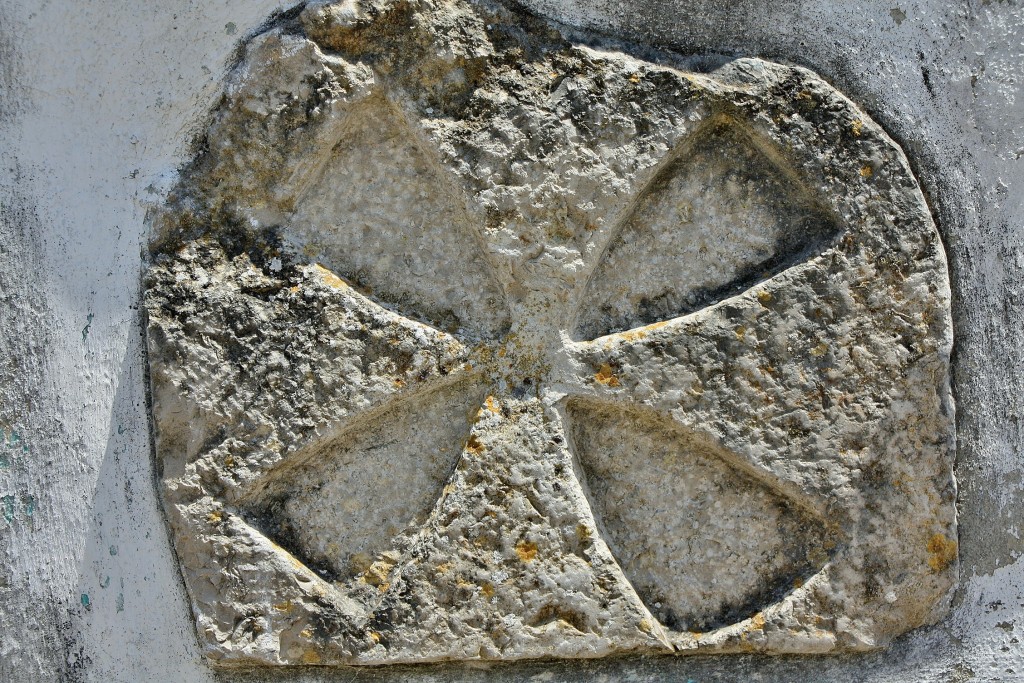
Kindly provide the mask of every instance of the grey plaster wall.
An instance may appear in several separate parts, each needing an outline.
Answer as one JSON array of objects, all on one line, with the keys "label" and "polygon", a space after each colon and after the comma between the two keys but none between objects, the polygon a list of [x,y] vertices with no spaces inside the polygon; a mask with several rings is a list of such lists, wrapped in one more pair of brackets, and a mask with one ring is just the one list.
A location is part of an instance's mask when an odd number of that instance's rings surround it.
[{"label": "grey plaster wall", "polygon": [[962,575],[951,615],[942,624],[906,635],[885,653],[843,658],[663,658],[409,669],[214,673],[199,656],[183,591],[155,498],[139,305],[146,211],[161,199],[216,99],[239,42],[282,6],[273,1],[177,0],[141,5],[95,0],[87,3],[0,0],[0,524],[0,680],[179,681],[451,680],[908,681],[1024,680],[1024,562],[1022,552],[1024,373],[1024,86],[1024,7],[1015,2],[783,1],[635,0],[529,0],[533,10],[574,25],[687,52],[761,56],[811,67],[859,103],[904,146],[925,188],[947,246],[952,276],[956,339],[953,385],[957,396]]}]

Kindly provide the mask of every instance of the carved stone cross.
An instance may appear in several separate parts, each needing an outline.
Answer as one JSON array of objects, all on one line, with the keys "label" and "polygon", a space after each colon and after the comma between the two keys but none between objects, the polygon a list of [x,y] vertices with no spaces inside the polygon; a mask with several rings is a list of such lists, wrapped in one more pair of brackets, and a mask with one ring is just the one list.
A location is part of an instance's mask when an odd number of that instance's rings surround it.
[{"label": "carved stone cross", "polygon": [[214,116],[204,146],[161,214],[146,294],[154,415],[164,503],[205,652],[222,664],[371,664],[483,658],[590,657],[622,652],[817,652],[870,649],[943,614],[956,570],[949,298],[943,251],[923,197],[900,149],[854,105],[808,71],[750,59],[688,60],[574,34],[498,5],[449,3],[314,3],[251,41]]}]

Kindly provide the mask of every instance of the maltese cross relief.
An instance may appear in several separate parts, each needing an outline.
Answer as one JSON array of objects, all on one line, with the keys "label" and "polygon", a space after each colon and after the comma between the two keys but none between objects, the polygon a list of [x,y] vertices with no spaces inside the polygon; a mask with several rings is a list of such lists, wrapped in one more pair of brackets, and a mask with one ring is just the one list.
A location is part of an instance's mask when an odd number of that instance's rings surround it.
[{"label": "maltese cross relief", "polygon": [[924,198],[900,148],[851,102],[808,70],[751,59],[684,58],[577,33],[502,5],[442,0],[392,3],[311,3],[249,40],[194,159],[158,216],[145,294],[153,409],[161,495],[203,651],[221,665],[381,664],[474,659],[575,658],[627,653],[815,653],[871,650],[944,615],[957,571],[948,281],[943,250]]}]

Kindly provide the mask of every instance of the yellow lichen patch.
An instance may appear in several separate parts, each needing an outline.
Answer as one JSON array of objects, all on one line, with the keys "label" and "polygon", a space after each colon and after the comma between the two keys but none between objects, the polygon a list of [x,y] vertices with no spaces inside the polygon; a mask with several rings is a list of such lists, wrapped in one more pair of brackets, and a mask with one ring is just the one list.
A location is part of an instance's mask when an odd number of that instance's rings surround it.
[{"label": "yellow lichen patch", "polygon": [[957,545],[956,541],[951,540],[941,533],[936,533],[929,540],[927,548],[930,555],[928,563],[932,570],[937,572],[946,569],[955,561],[957,554]]},{"label": "yellow lichen patch", "polygon": [[224,460],[224,465],[229,468],[234,466],[235,462],[234,457],[229,455]]},{"label": "yellow lichen patch", "polygon": [[577,524],[575,531],[576,535],[579,540],[585,542],[590,540],[591,536],[591,531],[586,525],[582,524]]},{"label": "yellow lichen patch", "polygon": [[318,264],[314,264],[314,268],[326,285],[339,289],[348,289],[349,285],[343,280],[329,270],[323,267]]},{"label": "yellow lichen patch", "polygon": [[859,119],[852,121],[851,128],[852,132],[854,136],[860,136],[862,132],[863,121]]},{"label": "yellow lichen patch", "polygon": [[800,577],[798,577],[793,580],[792,584],[794,589],[798,589],[804,586],[804,580]]},{"label": "yellow lichen patch", "polygon": [[493,395],[488,395],[485,399],[485,406],[492,412],[496,414],[500,412],[496,401]]},{"label": "yellow lichen patch", "polygon": [[870,165],[866,165],[860,168],[860,175],[865,178],[869,177],[873,175],[873,169]]},{"label": "yellow lichen patch", "polygon": [[515,546],[515,551],[521,561],[528,563],[536,559],[538,551],[537,545],[535,543],[528,541],[521,541]]},{"label": "yellow lichen patch", "polygon": [[321,657],[317,652],[310,650],[303,652],[301,659],[302,664],[319,664],[321,661]]},{"label": "yellow lichen patch", "polygon": [[636,73],[630,75],[629,80],[632,83],[639,83],[641,79],[640,75]]},{"label": "yellow lichen patch", "polygon": [[653,626],[648,619],[644,618],[638,623],[638,627],[642,632],[650,634],[653,630]]},{"label": "yellow lichen patch", "polygon": [[762,630],[764,628],[766,621],[764,615],[760,612],[756,613],[751,620],[751,624],[754,629]]},{"label": "yellow lichen patch", "polygon": [[496,592],[494,585],[486,581],[481,587],[481,591],[485,597],[489,598],[494,596]]},{"label": "yellow lichen patch", "polygon": [[436,571],[440,574],[446,573],[453,568],[453,564],[450,562],[446,562],[441,564],[436,567]]},{"label": "yellow lichen patch", "polygon": [[744,326],[740,326],[735,329],[735,334],[737,338],[742,340],[744,337],[746,332],[746,328]]},{"label": "yellow lichen patch", "polygon": [[380,633],[370,630],[372,631],[368,631],[368,637],[375,643],[379,643],[381,639]]},{"label": "yellow lichen patch", "polygon": [[372,563],[365,571],[361,577],[361,580],[368,584],[380,587],[385,586],[382,590],[386,590],[386,580],[391,570],[396,564],[388,559],[383,559]]},{"label": "yellow lichen patch", "polygon": [[466,451],[478,457],[486,449],[483,443],[479,441],[475,435],[471,435],[466,446]]},{"label": "yellow lichen patch", "polygon": [[401,388],[405,386],[405,381],[399,378],[394,378],[393,383],[394,387],[399,388]]},{"label": "yellow lichen patch", "polygon": [[828,345],[822,342],[810,350],[811,355],[815,357],[819,357],[825,354],[828,350]]},{"label": "yellow lichen patch", "polygon": [[613,370],[609,363],[602,364],[595,376],[595,380],[599,383],[609,387],[617,387],[621,385]]},{"label": "yellow lichen patch", "polygon": [[210,512],[207,516],[207,522],[211,524],[220,524],[223,518],[222,512],[218,510]]},{"label": "yellow lichen patch", "polygon": [[757,294],[757,299],[760,304],[764,306],[770,303],[774,299],[771,293],[765,290],[760,290]]},{"label": "yellow lichen patch", "polygon": [[299,635],[303,638],[307,640],[313,638],[313,633],[311,629],[307,628],[302,630]]},{"label": "yellow lichen patch", "polygon": [[668,325],[668,321],[661,321],[655,323],[621,333],[621,338],[627,341],[633,341],[641,339],[651,332]]},{"label": "yellow lichen patch", "polygon": [[286,601],[274,604],[273,607],[276,610],[282,612],[287,612],[292,610],[293,604],[290,600],[286,600]]}]

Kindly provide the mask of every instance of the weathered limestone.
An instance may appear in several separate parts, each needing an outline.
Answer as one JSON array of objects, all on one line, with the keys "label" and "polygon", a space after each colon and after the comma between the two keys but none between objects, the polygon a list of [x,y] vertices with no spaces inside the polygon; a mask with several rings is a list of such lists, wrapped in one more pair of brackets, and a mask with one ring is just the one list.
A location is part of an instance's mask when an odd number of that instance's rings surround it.
[{"label": "weathered limestone", "polygon": [[204,651],[219,664],[372,664],[478,658],[591,657],[624,652],[818,652],[868,650],[944,614],[957,569],[948,285],[943,251],[923,198],[900,149],[853,104],[807,70],[751,59],[725,60],[704,74],[683,58],[598,42],[493,3],[438,2],[315,3],[250,42],[211,124],[204,151],[186,172],[163,214],[146,296],[153,400],[164,502]]}]

